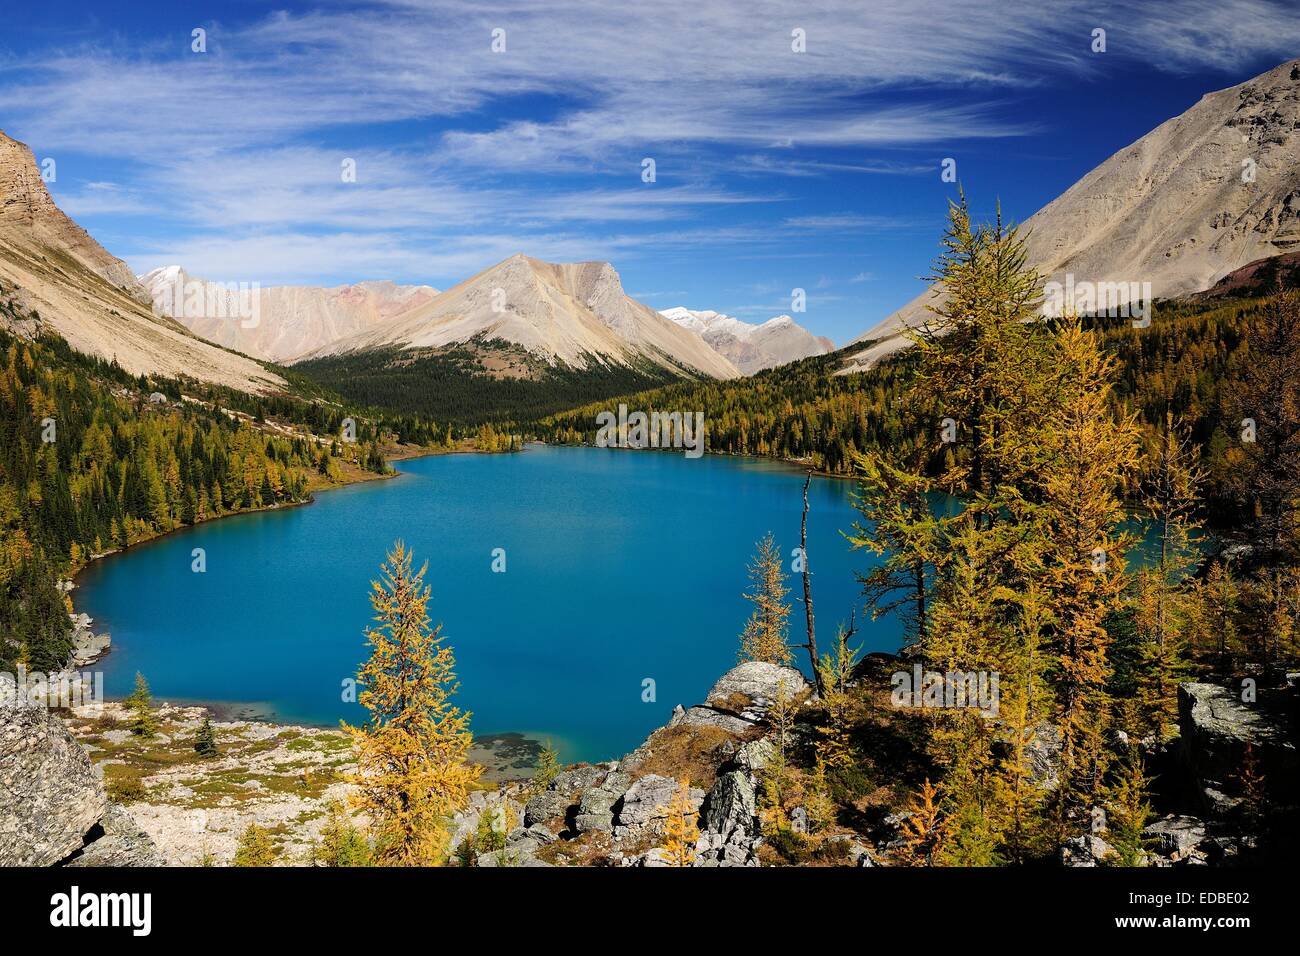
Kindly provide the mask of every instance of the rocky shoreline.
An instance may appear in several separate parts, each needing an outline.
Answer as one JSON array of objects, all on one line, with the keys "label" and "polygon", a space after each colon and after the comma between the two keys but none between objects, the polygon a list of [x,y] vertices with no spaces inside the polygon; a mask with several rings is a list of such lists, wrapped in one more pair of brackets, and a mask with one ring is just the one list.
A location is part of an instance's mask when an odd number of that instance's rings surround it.
[{"label": "rocky shoreline", "polygon": [[[874,764],[886,783],[799,848],[778,844],[763,827],[763,790],[770,767],[815,740],[818,703],[802,674],[792,668],[752,662],[739,665],[720,678],[700,705],[676,708],[671,719],[620,760],[568,766],[539,787],[527,780],[537,753],[523,735],[501,735],[481,741],[472,759],[499,763],[497,779],[472,792],[468,806],[450,821],[454,862],[470,866],[668,866],[666,831],[674,799],[691,822],[691,866],[703,867],[783,865],[890,866],[908,862],[903,835],[911,786],[907,764],[908,715],[882,710],[871,731],[888,762]],[[159,734],[146,740],[131,734],[126,708],[114,703],[77,709],[63,719],[38,706],[0,708],[0,865],[229,865],[243,829],[254,822],[272,836],[278,865],[311,865],[329,805],[351,794],[352,744],[342,731],[237,720],[214,722],[219,756],[204,760],[193,746],[207,709],[163,704],[156,711]],[[1257,703],[1225,684],[1191,680],[1179,686],[1180,734],[1167,744],[1140,743],[1160,781],[1158,811],[1146,828],[1147,866],[1250,865],[1258,847],[1236,779],[1248,753],[1269,785],[1269,799],[1290,814],[1300,795],[1295,719],[1300,701],[1300,674],[1287,674],[1284,682],[1260,688]],[[1111,863],[1104,809],[1095,807],[1089,829],[1063,842],[1055,857],[1064,866],[1096,866]],[[894,655],[872,654],[859,666],[854,683],[865,693],[888,692],[887,673],[902,663]],[[1034,786],[1054,788],[1059,742],[1044,734],[1034,742]],[[792,834],[810,834],[809,813],[797,806],[788,819]],[[791,701],[787,719],[778,730],[772,709],[777,699]]]}]

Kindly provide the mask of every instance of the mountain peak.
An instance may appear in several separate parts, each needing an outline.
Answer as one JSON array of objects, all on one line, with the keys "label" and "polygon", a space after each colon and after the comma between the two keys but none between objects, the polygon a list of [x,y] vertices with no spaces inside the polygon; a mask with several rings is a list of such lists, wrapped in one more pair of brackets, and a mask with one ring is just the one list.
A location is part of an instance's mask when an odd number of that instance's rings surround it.
[{"label": "mountain peak", "polygon": [[[1127,288],[1148,286],[1152,298],[1169,298],[1203,290],[1243,265],[1300,247],[1300,131],[1300,60],[1291,60],[1239,85],[1206,94],[1185,112],[1170,119],[1104,161],[1023,224],[1028,264],[1038,269],[1047,282],[1124,283]],[[929,290],[855,340],[872,343],[854,360],[853,368],[863,367],[907,343],[899,328],[926,320],[934,292]]]},{"label": "mountain peak", "polygon": [[520,347],[548,363],[586,369],[593,360],[625,365],[647,361],[687,375],[701,374],[718,378],[736,377],[738,370],[691,331],[682,328],[627,295],[617,272],[609,261],[552,263],[517,253],[445,291],[407,317],[326,345],[307,356],[311,358],[379,348],[438,349],[474,341],[497,341]]},{"label": "mountain peak", "polygon": [[796,323],[789,315],[779,315],[757,326],[713,310],[692,310],[679,306],[664,310],[661,314],[682,326],[700,334],[708,344],[727,358],[747,375],[796,360],[833,351],[834,347],[828,340],[814,336]]}]

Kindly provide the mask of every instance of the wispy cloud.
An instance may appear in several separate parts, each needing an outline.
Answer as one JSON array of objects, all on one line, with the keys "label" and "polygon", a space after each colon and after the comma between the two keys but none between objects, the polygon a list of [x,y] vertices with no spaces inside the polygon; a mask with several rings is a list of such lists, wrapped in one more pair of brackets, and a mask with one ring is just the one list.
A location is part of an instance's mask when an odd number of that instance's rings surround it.
[{"label": "wispy cloud", "polygon": [[[521,249],[554,258],[691,253],[711,244],[749,257],[809,255],[793,245],[815,232],[905,229],[905,220],[859,213],[790,215],[779,183],[842,173],[891,176],[935,174],[917,152],[964,140],[1001,140],[1037,129],[1007,108],[1008,96],[1048,75],[1086,79],[1098,64],[1087,48],[1092,27],[1108,29],[1110,58],[1147,63],[1159,70],[1229,69],[1260,55],[1292,56],[1300,46],[1300,20],[1270,0],[1173,0],[1136,9],[1117,0],[1082,8],[1068,0],[1004,0],[993,13],[983,0],[926,0],[865,6],[858,0],[831,0],[802,8],[773,0],[727,3],[663,0],[650,4],[508,0],[490,7],[465,0],[322,0],[317,9],[206,23],[208,53],[189,53],[188,36],[86,34],[56,50],[15,50],[0,37],[0,97],[5,125],[47,154],[80,153],[123,167],[108,181],[59,185],[58,200],[74,215],[152,216],[155,226],[127,252],[137,268],[174,260],[213,277],[271,274],[283,281],[336,274],[340,261],[361,276],[454,276]],[[748,210],[745,225],[717,225],[712,213]],[[640,162],[655,158],[659,182],[641,184]],[[340,163],[356,160],[357,182],[341,182]],[[492,30],[504,30],[505,51],[492,52]],[[806,52],[791,49],[795,30],[806,36]]]}]

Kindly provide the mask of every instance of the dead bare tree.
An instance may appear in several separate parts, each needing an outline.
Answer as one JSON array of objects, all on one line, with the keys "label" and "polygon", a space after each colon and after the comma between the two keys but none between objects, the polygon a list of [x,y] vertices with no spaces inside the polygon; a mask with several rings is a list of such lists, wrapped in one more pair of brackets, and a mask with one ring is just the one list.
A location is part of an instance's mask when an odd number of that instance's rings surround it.
[{"label": "dead bare tree", "polygon": [[808,650],[814,682],[819,696],[824,695],[815,634],[813,602],[811,592],[810,572],[807,545],[807,522],[809,510],[808,492],[813,474],[809,469],[803,489],[803,508],[801,524],[801,540],[800,547],[802,562],[803,601],[806,613],[807,642],[802,646]]}]

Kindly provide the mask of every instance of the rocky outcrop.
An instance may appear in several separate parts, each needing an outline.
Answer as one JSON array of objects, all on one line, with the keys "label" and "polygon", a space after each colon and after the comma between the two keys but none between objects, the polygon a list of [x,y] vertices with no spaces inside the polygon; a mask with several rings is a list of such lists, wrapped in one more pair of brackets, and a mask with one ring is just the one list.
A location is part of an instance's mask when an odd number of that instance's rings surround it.
[{"label": "rocky outcrop", "polygon": [[86,753],[58,719],[40,705],[19,702],[0,708],[0,866],[45,866],[57,863],[82,847],[87,834],[104,816],[108,801]]},{"label": "rocky outcrop", "polygon": [[0,316],[0,327],[10,326],[27,334],[33,314],[39,314],[39,326],[54,331],[78,351],[116,362],[133,375],[186,376],[251,392],[263,393],[283,389],[287,382],[252,359],[225,350],[196,337],[176,321],[153,314],[148,296],[125,263],[115,257],[56,207],[30,149],[0,132],[0,291],[20,312],[7,308]]},{"label": "rocky outcrop", "polygon": [[88,755],[62,722],[41,705],[20,699],[0,707],[0,866],[45,866],[61,864],[80,866],[154,866],[163,863],[152,841],[121,806],[109,803]]},{"label": "rocky outcrop", "polygon": [[1256,764],[1257,772],[1269,781],[1273,799],[1293,799],[1300,775],[1300,761],[1290,722],[1289,708],[1294,706],[1295,689],[1260,688],[1255,701],[1245,702],[1240,693],[1216,684],[1188,682],[1180,685],[1178,694],[1180,721],[1179,751],[1184,762],[1199,784],[1201,799],[1208,810],[1220,814],[1230,811],[1248,745]]},{"label": "rocky outcrop", "polygon": [[[649,774],[634,782],[623,796],[617,815],[618,826],[626,828],[641,827],[662,822],[668,815],[668,809],[679,789],[678,780],[655,774]],[[696,788],[689,788],[689,802],[693,810],[697,811],[704,801],[704,792]]]},{"label": "rocky outcrop", "polygon": [[1102,863],[1113,851],[1109,844],[1100,837],[1090,834],[1085,834],[1066,840],[1058,850],[1058,861],[1065,867],[1095,867]]},{"label": "rocky outcrop", "polygon": [[776,699],[781,691],[792,700],[808,689],[809,683],[796,668],[761,662],[745,662],[733,668],[716,682],[706,696],[704,704],[714,707],[725,707],[742,697],[752,702],[765,705]]},{"label": "rocky outcrop", "polygon": [[120,804],[109,803],[105,814],[87,836],[87,844],[67,860],[65,865],[73,867],[148,867],[164,865],[164,860],[150,837]]}]

